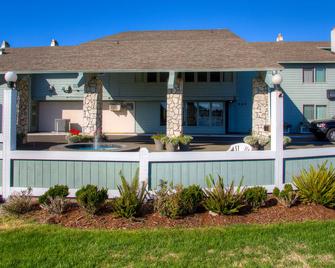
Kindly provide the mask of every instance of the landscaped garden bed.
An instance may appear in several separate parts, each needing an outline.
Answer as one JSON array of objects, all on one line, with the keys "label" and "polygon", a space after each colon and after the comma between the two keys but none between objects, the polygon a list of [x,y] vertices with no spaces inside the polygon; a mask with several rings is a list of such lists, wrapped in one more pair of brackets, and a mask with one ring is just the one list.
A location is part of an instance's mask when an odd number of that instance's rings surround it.
[{"label": "landscaped garden bed", "polygon": [[68,227],[89,228],[127,229],[162,227],[196,227],[223,226],[237,224],[264,224],[290,222],[299,222],[311,220],[326,220],[335,219],[335,169],[326,162],[316,168],[311,166],[309,170],[302,170],[300,175],[293,177],[293,184],[296,188],[289,184],[285,184],[281,189],[275,188],[272,195],[268,195],[265,187],[257,186],[247,188],[243,186],[243,178],[237,186],[232,182],[228,185],[224,184],[224,179],[220,176],[215,177],[210,175],[206,177],[207,187],[203,189],[197,185],[184,186],[172,184],[162,180],[158,188],[153,192],[148,192],[146,182],[139,182],[138,171],[132,180],[128,180],[120,173],[121,183],[118,187],[119,197],[108,200],[107,189],[91,185],[84,186],[77,191],[75,200],[67,198],[69,194],[69,188],[65,185],[55,185],[37,199],[32,198],[31,189],[14,194],[8,198],[2,208],[3,214],[11,214],[41,223],[59,224]]},{"label": "landscaped garden bed", "polygon": [[40,223],[46,223],[59,224],[67,227],[84,228],[82,229],[93,228],[118,229],[130,229],[168,227],[197,227],[224,226],[236,224],[264,224],[290,222],[300,222],[313,220],[328,220],[335,219],[335,210],[318,205],[310,205],[300,204],[291,208],[288,208],[280,204],[276,204],[276,200],[270,197],[268,206],[259,209],[251,213],[243,213],[235,215],[214,215],[206,211],[200,212],[177,219],[172,219],[161,215],[152,211],[150,211],[142,217],[131,219],[121,218],[116,216],[107,208],[104,213],[96,215],[89,215],[74,203],[67,212],[59,216],[51,216],[45,211],[40,209],[32,211],[24,216],[25,219],[34,220]]}]

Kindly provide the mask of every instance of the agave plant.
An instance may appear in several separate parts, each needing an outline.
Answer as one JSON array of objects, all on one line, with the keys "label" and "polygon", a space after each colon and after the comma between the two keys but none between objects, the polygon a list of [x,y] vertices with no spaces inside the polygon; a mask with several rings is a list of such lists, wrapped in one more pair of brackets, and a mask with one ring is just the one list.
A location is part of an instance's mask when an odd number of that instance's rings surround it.
[{"label": "agave plant", "polygon": [[139,183],[139,176],[138,169],[131,183],[128,183],[121,171],[120,173],[121,183],[122,184],[118,186],[118,190],[121,196],[115,200],[113,207],[116,214],[120,217],[131,218],[140,215],[142,208],[146,198],[147,193],[146,188],[146,182]]},{"label": "agave plant", "polygon": [[332,164],[327,168],[327,160],[322,165],[318,165],[316,169],[312,164],[309,169],[310,170],[303,169],[300,175],[293,177],[293,184],[297,187],[300,198],[303,202],[307,203],[311,203],[320,204],[329,207],[335,207],[335,170]]},{"label": "agave plant", "polygon": [[233,180],[228,187],[225,187],[223,179],[220,175],[216,182],[211,174],[206,179],[208,189],[204,189],[206,197],[204,203],[204,207],[208,210],[216,213],[228,215],[238,213],[246,204],[244,195],[245,189],[242,185],[243,180],[241,180],[239,184],[236,189],[235,189]]}]

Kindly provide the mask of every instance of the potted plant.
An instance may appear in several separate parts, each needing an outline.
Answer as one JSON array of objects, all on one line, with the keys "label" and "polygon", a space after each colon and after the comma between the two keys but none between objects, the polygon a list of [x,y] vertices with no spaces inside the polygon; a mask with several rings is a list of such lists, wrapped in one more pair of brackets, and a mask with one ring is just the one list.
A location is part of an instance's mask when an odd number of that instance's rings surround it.
[{"label": "potted plant", "polygon": [[173,152],[178,150],[179,141],[179,137],[168,137],[164,138],[164,139],[166,146],[166,150],[170,152]]},{"label": "potted plant", "polygon": [[164,143],[165,145],[164,138],[167,137],[163,134],[158,134],[151,136],[151,139],[153,139],[155,144],[155,150],[158,151],[162,151],[164,148]]},{"label": "potted plant", "polygon": [[179,138],[179,146],[181,151],[187,151],[189,150],[189,146],[191,142],[193,139],[193,137],[189,135],[181,135]]},{"label": "potted plant", "polygon": [[292,139],[290,137],[286,136],[284,136],[283,139],[283,147],[286,148],[292,141]]},{"label": "potted plant", "polygon": [[254,150],[258,150],[259,148],[258,139],[257,137],[253,135],[249,135],[249,136],[244,137],[243,142],[244,140],[244,143],[248,144],[252,147],[253,147]]}]

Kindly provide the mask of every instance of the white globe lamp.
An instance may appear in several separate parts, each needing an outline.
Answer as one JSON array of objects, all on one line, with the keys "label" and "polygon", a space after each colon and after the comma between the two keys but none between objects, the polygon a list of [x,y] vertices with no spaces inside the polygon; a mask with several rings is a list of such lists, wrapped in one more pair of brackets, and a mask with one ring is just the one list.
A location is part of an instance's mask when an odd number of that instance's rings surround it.
[{"label": "white globe lamp", "polygon": [[7,73],[6,71],[5,77],[4,75],[5,81],[6,81],[9,88],[14,88],[14,84],[16,83],[18,77],[17,76],[16,72],[12,71],[8,71]]},{"label": "white globe lamp", "polygon": [[272,81],[273,85],[278,86],[282,83],[283,79],[281,75],[282,74],[276,73],[278,74],[274,74],[272,77]]}]

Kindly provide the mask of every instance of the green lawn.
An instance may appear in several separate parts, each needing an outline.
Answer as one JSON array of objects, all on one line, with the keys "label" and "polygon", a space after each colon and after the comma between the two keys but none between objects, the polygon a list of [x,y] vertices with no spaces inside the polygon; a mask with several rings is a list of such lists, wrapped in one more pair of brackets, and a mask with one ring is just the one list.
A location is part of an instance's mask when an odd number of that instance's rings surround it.
[{"label": "green lawn", "polygon": [[216,228],[188,229],[165,229],[130,231],[120,230],[121,231],[82,230],[68,229],[57,226],[38,225],[33,223],[26,223],[21,220],[3,219],[0,223],[0,267],[125,267],[146,267],[150,266],[163,267],[266,267],[335,267],[335,221],[323,222],[313,222],[298,224],[287,224],[263,226],[240,226]]}]

